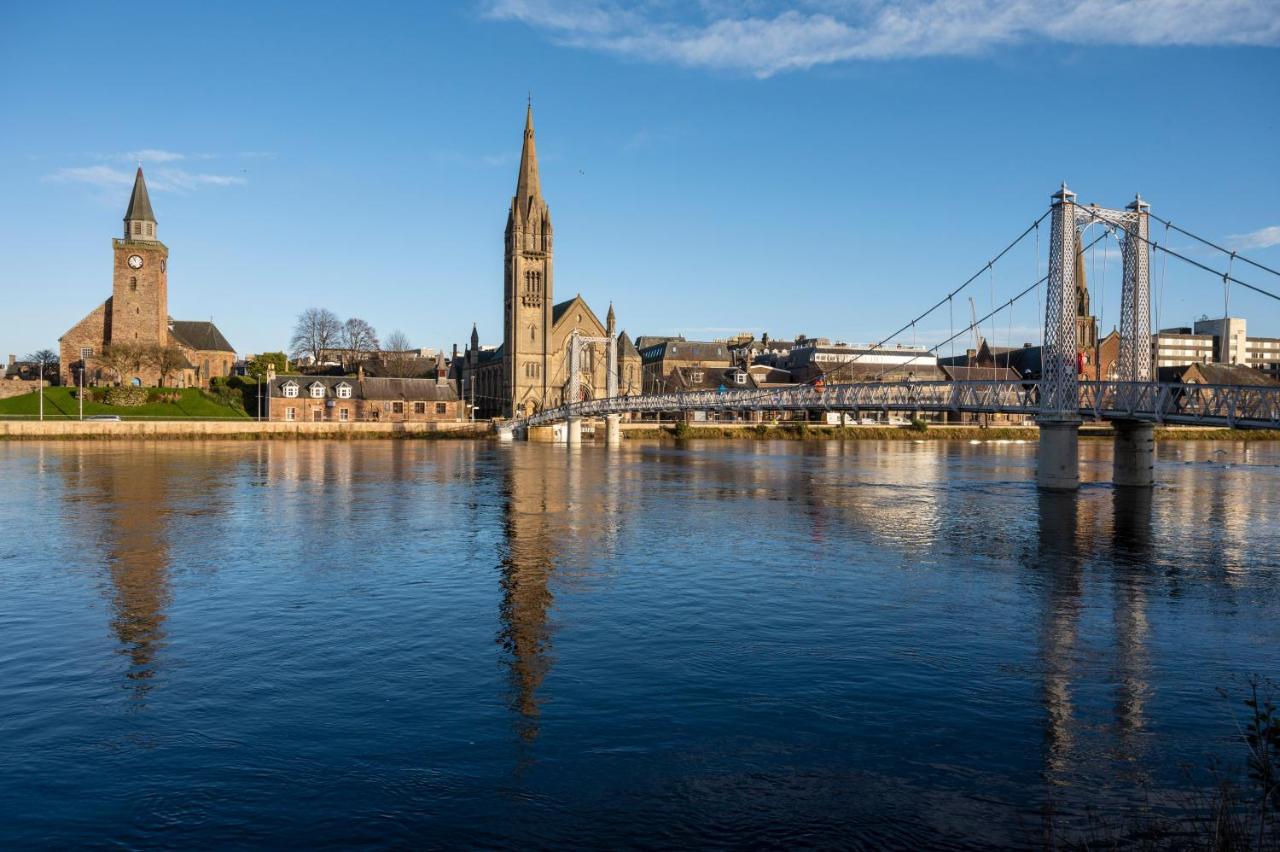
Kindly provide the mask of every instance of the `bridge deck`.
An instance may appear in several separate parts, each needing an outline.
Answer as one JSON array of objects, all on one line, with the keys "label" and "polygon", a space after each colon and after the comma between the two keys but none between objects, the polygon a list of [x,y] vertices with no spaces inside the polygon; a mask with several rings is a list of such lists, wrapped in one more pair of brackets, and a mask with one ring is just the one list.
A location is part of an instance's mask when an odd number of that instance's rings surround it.
[{"label": "bridge deck", "polygon": [[[503,424],[502,429],[516,429],[575,418],[630,413],[676,413],[695,410],[717,412],[791,411],[918,412],[993,413],[1050,417],[1041,409],[1039,381],[969,381],[939,382],[863,383],[835,385],[819,390],[809,386],[774,390],[734,390],[643,395],[592,400],[563,406]],[[1083,417],[1250,429],[1280,429],[1280,386],[1198,385],[1113,382],[1080,382],[1078,415]]]}]

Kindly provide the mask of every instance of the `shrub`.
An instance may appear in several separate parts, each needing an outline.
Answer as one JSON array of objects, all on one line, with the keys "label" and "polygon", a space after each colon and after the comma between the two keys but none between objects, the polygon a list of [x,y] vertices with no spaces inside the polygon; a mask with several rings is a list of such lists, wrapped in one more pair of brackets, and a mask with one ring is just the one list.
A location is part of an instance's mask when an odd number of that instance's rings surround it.
[{"label": "shrub", "polygon": [[769,429],[768,425],[762,422],[757,424],[754,428],[755,435],[761,438],[765,437],[769,434]]},{"label": "shrub", "polygon": [[679,440],[687,439],[692,435],[693,429],[686,421],[680,421],[675,424],[673,432],[675,438]]},{"label": "shrub", "polygon": [[136,407],[148,403],[148,389],[139,387],[127,386],[107,388],[103,395],[103,402],[108,405],[124,407]]},{"label": "shrub", "polygon": [[920,417],[913,417],[910,422],[907,428],[915,432],[925,432],[929,429],[929,423]]}]

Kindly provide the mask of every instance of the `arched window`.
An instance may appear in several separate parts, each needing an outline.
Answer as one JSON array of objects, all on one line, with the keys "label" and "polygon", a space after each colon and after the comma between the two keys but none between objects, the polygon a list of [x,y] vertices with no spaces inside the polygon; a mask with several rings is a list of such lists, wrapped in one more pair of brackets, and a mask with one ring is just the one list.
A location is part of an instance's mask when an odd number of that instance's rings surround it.
[{"label": "arched window", "polygon": [[136,292],[137,288],[137,277],[131,277],[130,282],[130,288],[131,292]]},{"label": "arched window", "polygon": [[133,235],[141,235],[141,223],[136,221],[133,224]]},{"label": "arched window", "polygon": [[146,235],[149,236],[153,235],[153,225],[150,223],[146,223]]}]

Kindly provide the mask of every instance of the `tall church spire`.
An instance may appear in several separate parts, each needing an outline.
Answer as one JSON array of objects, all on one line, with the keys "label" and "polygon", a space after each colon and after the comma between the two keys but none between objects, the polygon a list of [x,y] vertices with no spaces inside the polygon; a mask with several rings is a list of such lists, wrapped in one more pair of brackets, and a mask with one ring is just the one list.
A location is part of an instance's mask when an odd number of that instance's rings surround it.
[{"label": "tall church spire", "polygon": [[128,240],[156,240],[156,219],[152,209],[141,166],[139,166],[136,173],[135,181],[130,200],[124,216],[124,238]]},{"label": "tall church spire", "polygon": [[527,109],[522,152],[514,204],[521,214],[529,213],[532,202],[541,200],[540,185],[536,154],[531,102]]}]

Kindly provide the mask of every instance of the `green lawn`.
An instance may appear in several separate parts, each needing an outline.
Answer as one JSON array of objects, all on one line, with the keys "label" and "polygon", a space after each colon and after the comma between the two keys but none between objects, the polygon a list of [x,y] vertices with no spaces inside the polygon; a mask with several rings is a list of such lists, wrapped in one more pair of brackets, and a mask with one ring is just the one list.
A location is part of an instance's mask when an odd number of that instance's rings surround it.
[{"label": "green lawn", "polygon": [[[248,418],[247,414],[240,409],[222,405],[206,396],[199,388],[180,389],[181,398],[178,402],[168,403],[155,402],[133,407],[111,406],[93,402],[86,398],[83,415],[116,414],[125,419],[174,418]],[[64,387],[45,388],[44,411],[46,419],[76,419],[79,415],[79,407],[72,388]],[[39,395],[35,392],[24,395],[0,400],[0,417],[34,416],[39,414]]]}]

